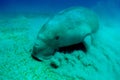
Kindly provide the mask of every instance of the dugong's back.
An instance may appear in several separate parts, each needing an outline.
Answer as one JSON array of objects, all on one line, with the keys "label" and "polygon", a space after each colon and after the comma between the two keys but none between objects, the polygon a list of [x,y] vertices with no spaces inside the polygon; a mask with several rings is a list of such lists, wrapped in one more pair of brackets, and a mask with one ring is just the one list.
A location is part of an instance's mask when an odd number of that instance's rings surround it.
[{"label": "dugong's back", "polygon": [[[53,25],[57,26],[55,25],[59,26],[56,24],[59,24],[60,26],[71,27],[73,28],[77,26],[81,25],[81,23],[86,23],[91,27],[92,31],[93,32],[97,30],[99,25],[98,18],[98,16],[92,11],[86,8],[80,7],[72,7],[74,8],[69,8],[64,10],[60,12],[56,15],[54,17],[50,18],[50,22],[49,20],[48,23],[45,25],[53,27],[55,26]],[[72,26],[68,25],[71,24],[72,24]],[[62,25],[60,25],[61,23]]]}]

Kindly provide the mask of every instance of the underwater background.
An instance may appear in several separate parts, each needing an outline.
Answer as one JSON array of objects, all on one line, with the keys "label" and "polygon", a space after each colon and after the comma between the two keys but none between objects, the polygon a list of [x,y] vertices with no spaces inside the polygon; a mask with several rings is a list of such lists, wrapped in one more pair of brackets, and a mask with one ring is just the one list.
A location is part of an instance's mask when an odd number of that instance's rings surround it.
[{"label": "underwater background", "polygon": [[[120,0],[0,0],[0,80],[120,80]],[[99,18],[99,29],[97,33],[95,35],[94,45],[93,47],[92,45],[86,55],[84,52],[78,51],[74,51],[73,54],[69,54],[59,53],[55,55],[53,60],[46,61],[41,62],[34,60],[31,56],[32,51],[34,43],[36,39],[36,37],[40,29],[43,25],[50,17],[54,15],[60,11],[70,7],[78,7],[78,6],[87,8],[94,11],[98,16]],[[53,63],[59,66],[57,69],[49,64]],[[57,62],[57,58],[61,58],[62,62],[61,63]],[[76,59],[76,55],[79,55],[80,59]],[[64,60],[67,57],[69,61]]]}]

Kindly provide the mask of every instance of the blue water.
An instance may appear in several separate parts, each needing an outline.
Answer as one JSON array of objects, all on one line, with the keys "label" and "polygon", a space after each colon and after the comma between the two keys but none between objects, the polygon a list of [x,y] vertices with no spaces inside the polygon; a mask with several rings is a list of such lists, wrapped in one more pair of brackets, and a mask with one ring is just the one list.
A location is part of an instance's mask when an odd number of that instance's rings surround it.
[{"label": "blue water", "polygon": [[80,6],[89,7],[89,8],[94,6],[98,4],[100,2],[104,3],[104,5],[108,5],[106,4],[112,1],[113,3],[113,1],[116,2],[116,7],[118,3],[119,4],[118,2],[120,1],[118,0],[119,1],[115,0],[116,1],[112,0],[0,0],[0,12],[5,13],[22,13],[20,12],[25,13],[25,12],[29,13],[27,12],[38,13],[54,13],[69,7],[76,6]]}]

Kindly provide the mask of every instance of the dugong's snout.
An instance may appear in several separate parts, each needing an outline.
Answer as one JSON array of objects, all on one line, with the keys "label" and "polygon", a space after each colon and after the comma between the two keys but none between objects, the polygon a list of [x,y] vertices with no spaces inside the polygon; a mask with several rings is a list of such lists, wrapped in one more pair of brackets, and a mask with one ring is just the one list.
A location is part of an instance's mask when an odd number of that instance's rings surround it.
[{"label": "dugong's snout", "polygon": [[31,56],[36,60],[40,61],[49,59],[54,55],[55,51],[55,49],[50,47],[44,43],[40,43],[42,44],[37,45],[39,44],[35,44],[33,47],[32,55]]},{"label": "dugong's snout", "polygon": [[38,50],[39,49],[34,46],[33,48],[32,55],[31,53],[32,58],[38,61],[41,61],[40,57],[39,53],[40,54]]}]

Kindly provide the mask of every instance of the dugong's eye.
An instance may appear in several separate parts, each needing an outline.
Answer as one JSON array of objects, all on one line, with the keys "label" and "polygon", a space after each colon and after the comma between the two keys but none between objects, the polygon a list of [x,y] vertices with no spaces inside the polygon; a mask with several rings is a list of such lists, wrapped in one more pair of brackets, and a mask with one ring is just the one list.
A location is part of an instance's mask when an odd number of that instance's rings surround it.
[{"label": "dugong's eye", "polygon": [[59,36],[56,36],[55,39],[58,40],[59,38]]}]

